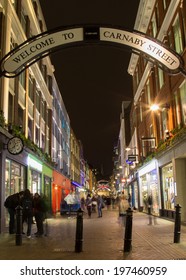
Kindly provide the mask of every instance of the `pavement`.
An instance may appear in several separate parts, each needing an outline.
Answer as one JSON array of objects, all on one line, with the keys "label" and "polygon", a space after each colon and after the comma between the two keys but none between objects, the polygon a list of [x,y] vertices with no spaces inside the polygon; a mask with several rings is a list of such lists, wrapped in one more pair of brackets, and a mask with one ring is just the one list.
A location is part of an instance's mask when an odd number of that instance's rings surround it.
[{"label": "pavement", "polygon": [[103,208],[103,217],[98,219],[97,213],[93,213],[90,219],[85,212],[83,218],[83,239],[81,252],[75,252],[76,234],[76,215],[71,215],[71,218],[67,215],[62,216],[58,215],[47,219],[47,224],[45,221],[45,235],[42,237],[35,237],[33,233],[37,231],[35,223],[32,228],[32,237],[29,239],[23,235],[21,245],[16,245],[15,236],[4,233],[0,235],[0,260],[186,260],[186,226],[181,225],[180,243],[174,243],[174,222],[160,218],[156,218],[140,212],[133,211],[132,235],[131,248],[129,252],[124,252],[125,238],[125,229],[122,217],[119,217],[117,209],[109,210]]}]

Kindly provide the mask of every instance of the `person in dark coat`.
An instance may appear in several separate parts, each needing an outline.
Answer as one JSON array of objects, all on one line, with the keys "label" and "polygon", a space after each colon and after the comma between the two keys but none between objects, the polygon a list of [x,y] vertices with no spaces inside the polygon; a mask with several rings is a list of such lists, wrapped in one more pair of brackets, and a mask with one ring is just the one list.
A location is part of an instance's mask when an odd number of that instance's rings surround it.
[{"label": "person in dark coat", "polygon": [[39,237],[43,235],[44,233],[43,223],[44,219],[45,209],[45,202],[43,198],[37,193],[36,194],[35,192],[33,201],[34,213],[37,229],[37,233],[36,231],[35,236]]},{"label": "person in dark coat", "polygon": [[25,191],[21,191],[21,192],[13,194],[7,197],[4,203],[4,205],[7,209],[9,214],[9,234],[14,234],[16,230],[15,227],[15,223],[16,207],[19,205],[21,205],[21,200],[23,196],[24,192]]},{"label": "person in dark coat", "polygon": [[22,221],[27,223],[27,237],[30,238],[31,238],[31,232],[33,217],[33,198],[32,194],[31,194],[29,189],[26,189],[24,193],[23,200],[22,198],[23,215]]},{"label": "person in dark coat", "polygon": [[91,218],[92,210],[92,201],[91,196],[92,195],[88,194],[86,200],[85,204],[86,204],[88,215],[89,218]]},{"label": "person in dark coat", "polygon": [[98,214],[98,218],[102,217],[102,212],[103,204],[103,200],[101,196],[99,195],[98,194],[97,201]]}]

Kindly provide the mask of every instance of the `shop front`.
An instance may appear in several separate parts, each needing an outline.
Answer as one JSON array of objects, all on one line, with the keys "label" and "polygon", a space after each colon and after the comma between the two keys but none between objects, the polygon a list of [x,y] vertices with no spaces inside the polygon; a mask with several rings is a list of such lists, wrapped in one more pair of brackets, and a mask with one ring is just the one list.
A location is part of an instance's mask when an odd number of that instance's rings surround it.
[{"label": "shop front", "polygon": [[7,145],[1,143],[0,160],[0,192],[1,200],[0,217],[1,215],[0,224],[0,234],[1,232],[5,232],[9,229],[8,228],[9,217],[7,209],[4,206],[4,202],[7,197],[12,194],[17,193],[25,189],[27,185],[27,154],[24,150],[22,153],[15,155],[10,154],[7,149]]},{"label": "shop front", "polygon": [[43,167],[42,162],[38,160],[39,159],[33,156],[34,155],[29,154],[28,157],[28,175],[27,173],[28,179],[28,188],[31,192],[33,194],[37,193],[41,194],[42,192],[42,177]]},{"label": "shop front", "polygon": [[148,213],[149,201],[148,203],[150,195],[152,198],[152,214],[158,216],[161,203],[160,196],[159,180],[158,167],[157,162],[155,159],[137,171],[139,171],[139,179],[140,199],[140,207],[144,212]]},{"label": "shop front", "polygon": [[47,207],[49,212],[52,213],[52,185],[53,171],[50,167],[45,164],[43,164],[42,181],[42,194],[43,194],[46,201],[48,207]]},{"label": "shop front", "polygon": [[61,206],[64,202],[65,197],[70,193],[71,189],[71,183],[70,179],[66,177],[62,174],[58,172],[55,170],[53,170],[53,176],[52,174],[53,179],[52,184],[52,213],[55,214],[59,213],[61,208]]},{"label": "shop front", "polygon": [[160,210],[160,216],[162,216],[170,218],[174,218],[175,212],[175,202],[176,190],[176,186],[174,182],[173,170],[173,166],[172,162],[160,168],[161,182],[162,200],[162,207]]}]

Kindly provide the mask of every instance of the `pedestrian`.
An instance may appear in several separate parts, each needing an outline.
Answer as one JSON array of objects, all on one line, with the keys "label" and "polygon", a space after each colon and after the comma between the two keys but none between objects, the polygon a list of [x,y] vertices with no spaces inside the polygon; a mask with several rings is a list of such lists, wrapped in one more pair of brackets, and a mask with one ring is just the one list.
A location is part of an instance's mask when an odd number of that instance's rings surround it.
[{"label": "pedestrian", "polygon": [[132,200],[130,192],[128,195],[128,200],[129,206],[131,209],[132,205]]},{"label": "pedestrian", "polygon": [[147,199],[148,207],[148,214],[151,215],[152,213],[152,206],[153,204],[152,195],[150,194]]},{"label": "pedestrian", "polygon": [[84,211],[85,211],[85,200],[84,196],[82,196],[80,202],[81,210]]},{"label": "pedestrian", "polygon": [[45,216],[46,210],[45,202],[43,198],[37,193],[35,193],[34,196],[33,201],[34,215],[36,223],[37,228],[37,232],[35,232],[35,236],[37,237],[41,237],[44,233],[44,229],[43,224]]},{"label": "pedestrian", "polygon": [[[24,193],[23,200],[22,198],[23,215],[23,226],[25,221],[27,224],[27,238],[31,238],[31,232],[33,217],[33,198],[32,194],[31,194],[29,189],[26,189]],[[24,235],[24,230],[23,233]]]},{"label": "pedestrian", "polygon": [[97,200],[97,204],[98,214],[98,218],[102,217],[102,209],[104,204],[103,203],[103,198],[99,195],[98,194]]},{"label": "pedestrian", "polygon": [[14,234],[16,232],[15,225],[15,221],[16,207],[19,205],[21,205],[21,200],[23,196],[24,192],[25,191],[21,191],[18,193],[16,193],[8,196],[5,201],[4,204],[4,205],[7,209],[9,214],[9,234]]},{"label": "pedestrian", "polygon": [[92,212],[96,213],[97,204],[97,200],[95,196],[93,196],[92,199]]},{"label": "pedestrian", "polygon": [[89,218],[91,218],[92,208],[92,201],[91,196],[92,195],[88,194],[86,200],[85,204],[86,204],[88,215]]}]

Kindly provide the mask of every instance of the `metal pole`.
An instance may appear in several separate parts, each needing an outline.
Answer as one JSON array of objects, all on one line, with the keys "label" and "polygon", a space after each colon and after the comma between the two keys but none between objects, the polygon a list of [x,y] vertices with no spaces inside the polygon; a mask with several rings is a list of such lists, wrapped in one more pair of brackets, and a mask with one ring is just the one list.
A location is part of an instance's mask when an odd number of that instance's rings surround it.
[{"label": "metal pole", "polygon": [[124,252],[130,252],[132,247],[131,242],[132,244],[132,230],[133,214],[133,210],[130,208],[128,208],[126,212],[126,225],[125,229],[124,246]]},{"label": "metal pole", "polygon": [[22,211],[23,209],[19,204],[16,208],[16,238],[15,242],[16,240],[16,245],[20,246],[21,244],[22,246]]},{"label": "metal pole", "polygon": [[83,238],[83,212],[80,207],[79,210],[77,212],[76,230],[76,237],[75,248],[75,252],[82,252]]},{"label": "metal pole", "polygon": [[180,243],[181,227],[181,207],[178,203],[175,207],[176,209],[175,221],[174,234],[174,243]]}]

